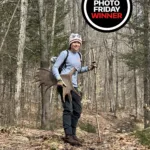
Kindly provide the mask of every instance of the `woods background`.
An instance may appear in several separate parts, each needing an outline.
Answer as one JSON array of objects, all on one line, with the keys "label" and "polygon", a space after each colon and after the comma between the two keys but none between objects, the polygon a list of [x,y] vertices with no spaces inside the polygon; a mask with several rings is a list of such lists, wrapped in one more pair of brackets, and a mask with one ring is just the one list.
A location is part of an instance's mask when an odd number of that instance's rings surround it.
[{"label": "woods background", "polygon": [[149,36],[150,32],[149,28],[150,18],[150,0],[145,0],[137,1],[133,0],[133,11],[129,22],[121,29],[115,32],[109,33],[104,33],[93,30],[84,20],[81,13],[81,1],[77,0],[22,0],[1,0],[0,5],[0,78],[0,125],[18,125],[37,128],[41,127],[43,128],[52,129],[57,126],[58,119],[57,116],[61,106],[60,100],[58,98],[55,87],[48,91],[44,95],[42,86],[41,90],[35,82],[35,76],[36,72],[39,67],[51,67],[50,58],[59,54],[63,50],[68,48],[68,38],[71,32],[82,34],[83,42],[81,52],[83,55],[83,65],[88,65],[95,60],[98,65],[97,71],[93,71],[79,75],[79,82],[80,88],[83,92],[83,106],[86,111],[94,113],[99,113],[103,111],[109,111],[114,113],[114,115],[124,114],[133,116],[137,119],[143,119],[145,128],[146,127],[150,126],[150,46],[149,48],[150,38]]}]

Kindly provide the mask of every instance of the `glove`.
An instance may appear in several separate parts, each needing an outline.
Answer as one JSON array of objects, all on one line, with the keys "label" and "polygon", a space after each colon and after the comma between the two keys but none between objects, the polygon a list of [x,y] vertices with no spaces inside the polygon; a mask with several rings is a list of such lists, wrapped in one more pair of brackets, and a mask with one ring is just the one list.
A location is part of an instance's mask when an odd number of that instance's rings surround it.
[{"label": "glove", "polygon": [[66,87],[67,86],[62,79],[58,79],[57,82],[57,86],[61,86],[61,87],[65,86]]},{"label": "glove", "polygon": [[92,63],[88,68],[89,71],[94,70],[92,69],[97,68],[97,65],[95,61],[93,62]]}]

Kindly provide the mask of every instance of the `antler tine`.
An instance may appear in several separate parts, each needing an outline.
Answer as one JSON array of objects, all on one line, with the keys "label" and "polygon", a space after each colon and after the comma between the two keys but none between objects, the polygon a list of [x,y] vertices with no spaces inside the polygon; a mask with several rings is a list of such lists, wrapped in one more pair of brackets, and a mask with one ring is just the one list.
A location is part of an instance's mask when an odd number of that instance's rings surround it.
[{"label": "antler tine", "polygon": [[35,74],[34,78],[37,83],[39,80],[39,72],[36,72],[36,76]]},{"label": "antler tine", "polygon": [[70,93],[68,95],[70,101],[72,101],[72,97]]},{"label": "antler tine", "polygon": [[47,90],[52,86],[47,86],[46,90],[45,88],[45,92],[46,94]]},{"label": "antler tine", "polygon": [[40,87],[45,83],[40,83],[38,87]]},{"label": "antler tine", "polygon": [[65,88],[63,88],[62,94],[63,92],[62,96],[63,98],[63,102],[65,102],[65,98],[66,94],[65,92]]},{"label": "antler tine", "polygon": [[70,71],[69,75],[71,76],[75,73],[76,69],[74,68]]},{"label": "antler tine", "polygon": [[50,71],[48,68],[38,68],[38,70],[41,70]]},{"label": "antler tine", "polygon": [[39,79],[35,79],[35,83],[36,82],[42,81]]},{"label": "antler tine", "polygon": [[78,92],[76,91],[74,87],[73,86],[72,91],[73,91],[78,95],[80,96]]}]

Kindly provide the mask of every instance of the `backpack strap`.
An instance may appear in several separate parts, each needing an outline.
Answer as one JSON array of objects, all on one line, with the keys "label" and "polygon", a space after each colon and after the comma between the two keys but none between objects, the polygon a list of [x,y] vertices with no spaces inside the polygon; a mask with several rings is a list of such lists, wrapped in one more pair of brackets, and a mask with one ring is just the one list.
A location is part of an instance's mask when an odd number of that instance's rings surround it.
[{"label": "backpack strap", "polygon": [[[68,57],[69,53],[69,50],[65,50],[67,51],[66,59],[65,57],[63,64],[62,62],[62,66],[64,66],[64,64],[66,68],[66,61]],[[82,63],[82,55],[79,51],[78,53],[80,57],[81,61]]]},{"label": "backpack strap", "polygon": [[69,52],[70,51],[66,50],[67,51],[67,55],[63,63],[63,67],[65,65],[66,68],[66,61],[68,57],[69,53]]},{"label": "backpack strap", "polygon": [[[59,68],[60,68],[59,71],[60,72],[61,72],[63,67],[66,67],[66,61],[69,55],[69,50],[65,50],[67,51],[67,53],[66,57],[63,62]],[[80,57],[81,63],[82,61],[82,55],[79,51],[78,53]]]},{"label": "backpack strap", "polygon": [[78,53],[80,57],[81,63],[82,61],[82,55],[79,51]]},{"label": "backpack strap", "polygon": [[66,61],[68,57],[69,53],[68,49],[67,51],[66,49],[67,53],[66,57],[63,62],[60,66],[58,70],[59,70],[59,72],[60,74],[64,66],[66,67]]}]

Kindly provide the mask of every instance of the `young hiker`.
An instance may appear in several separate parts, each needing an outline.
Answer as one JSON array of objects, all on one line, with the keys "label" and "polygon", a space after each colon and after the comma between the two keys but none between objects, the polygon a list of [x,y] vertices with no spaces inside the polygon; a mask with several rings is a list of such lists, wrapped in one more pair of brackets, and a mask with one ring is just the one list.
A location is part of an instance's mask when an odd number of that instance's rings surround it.
[{"label": "young hiker", "polygon": [[[75,73],[72,76],[72,82],[73,86],[76,90],[78,93],[78,86],[77,81],[78,73],[83,73],[94,69],[96,66],[97,65],[93,64],[90,66],[86,66],[82,67],[81,64],[81,55],[79,51],[82,44],[82,40],[81,35],[73,33],[72,33],[69,38],[69,49],[67,50],[62,51],[58,57],[52,69],[53,74],[57,80],[58,90],[61,96],[61,100],[62,98],[62,87],[65,86],[66,86],[62,79],[61,78],[60,74],[67,74],[74,68],[76,69]],[[72,91],[71,90],[72,100],[71,102],[68,97],[68,96],[65,97],[65,101],[63,102],[62,100],[63,106],[63,126],[65,134],[65,138],[64,140],[72,145],[81,145],[81,141],[77,138],[76,133],[76,131],[78,120],[80,117],[82,108],[81,107],[81,96]],[[61,72],[59,74],[59,68],[63,63],[65,59],[65,64],[63,67]]]}]

